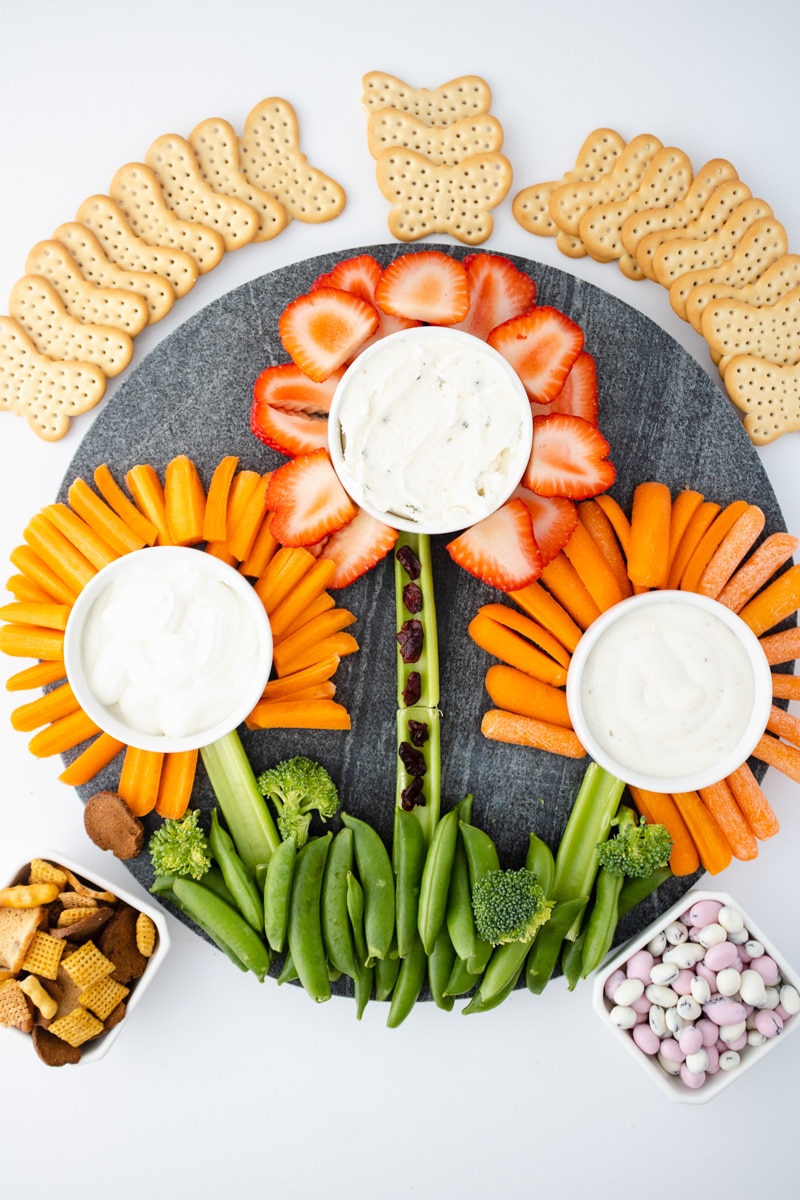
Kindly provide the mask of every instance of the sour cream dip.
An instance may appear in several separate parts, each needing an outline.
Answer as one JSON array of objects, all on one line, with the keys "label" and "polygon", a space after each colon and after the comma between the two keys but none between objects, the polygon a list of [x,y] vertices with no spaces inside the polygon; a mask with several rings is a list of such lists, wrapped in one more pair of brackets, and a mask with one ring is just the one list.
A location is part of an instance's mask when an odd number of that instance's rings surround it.
[{"label": "sour cream dip", "polygon": [[459,330],[430,326],[401,331],[371,344],[347,369],[334,394],[329,419],[331,458],[345,489],[360,507],[395,527],[417,532],[444,533],[461,529],[490,514],[508,499],[520,481],[530,455],[532,434],[531,404],[519,377],[502,355],[476,337]]},{"label": "sour cream dip", "polygon": [[81,593],[71,613],[65,637],[67,676],[82,707],[102,729],[130,745],[159,750],[199,748],[236,727],[253,708],[265,686],[271,665],[272,641],[266,611],[248,581],[227,565],[200,551],[181,547],[153,547],[122,557],[100,572]]},{"label": "sour cream dip", "polygon": [[594,760],[626,782],[655,791],[689,791],[719,781],[745,761],[765,729],[771,703],[771,672],[757,639],[736,614],[708,598],[680,591],[661,591],[634,597],[610,608],[584,633],[570,665],[567,686],[568,707],[578,736]]}]

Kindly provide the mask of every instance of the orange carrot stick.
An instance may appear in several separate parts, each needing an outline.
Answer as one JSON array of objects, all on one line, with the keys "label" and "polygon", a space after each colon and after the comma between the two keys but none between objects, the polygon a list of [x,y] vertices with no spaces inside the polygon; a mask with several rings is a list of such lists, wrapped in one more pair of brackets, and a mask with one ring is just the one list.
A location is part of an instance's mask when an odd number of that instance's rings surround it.
[{"label": "orange carrot stick", "polygon": [[473,618],[468,627],[468,633],[478,646],[494,657],[546,683],[559,687],[566,683],[567,669],[522,638],[512,630],[480,612]]},{"label": "orange carrot stick", "polygon": [[24,577],[30,580],[52,599],[60,603],[72,604],[77,593],[26,544],[13,548],[10,556],[11,562],[23,573]]},{"label": "orange carrot stick", "polygon": [[281,677],[292,675],[299,671],[325,660],[334,654],[342,658],[359,650],[359,644],[345,629],[309,646],[284,663],[278,671],[276,663],[276,670]]},{"label": "orange carrot stick", "polygon": [[629,548],[631,532],[630,521],[617,501],[607,493],[602,493],[594,498],[609,519],[624,553],[627,557]]},{"label": "orange carrot stick", "polygon": [[179,455],[171,460],[166,466],[164,480],[164,498],[166,518],[171,540],[176,545],[189,546],[203,542],[203,529],[206,500],[205,493],[196,464],[187,455]]},{"label": "orange carrot stick", "polygon": [[672,796],[665,793],[657,793],[628,785],[639,811],[649,823],[663,824],[670,833],[673,843],[669,861],[670,868],[675,876],[686,876],[692,874],[699,869],[700,863],[698,852],[689,830]]},{"label": "orange carrot stick", "polygon": [[125,480],[137,508],[157,528],[156,545],[171,545],[172,540],[167,518],[165,499],[163,486],[154,468],[149,464],[137,464],[126,473]]},{"label": "orange carrot stick", "polygon": [[65,504],[50,504],[42,510],[44,515],[98,571],[112,562],[120,555],[81,518]]},{"label": "orange carrot stick", "polygon": [[42,694],[35,699],[14,709],[10,717],[12,728],[22,732],[31,732],[75,711],[79,706],[71,687],[67,681],[59,686]]},{"label": "orange carrot stick", "polygon": [[579,519],[570,539],[563,548],[563,552],[574,568],[589,594],[601,612],[619,602],[625,595],[608,563],[585,525]]},{"label": "orange carrot stick", "polygon": [[77,477],[70,486],[68,492],[69,503],[74,512],[88,525],[119,555],[131,552],[142,548],[147,544],[140,534],[134,530],[99,496],[95,493],[83,479]]},{"label": "orange carrot stick", "polygon": [[486,689],[496,708],[572,729],[564,691],[536,679],[514,667],[503,664],[493,664],[486,672],[485,683]]},{"label": "orange carrot stick", "polygon": [[722,539],[700,576],[696,590],[702,594],[716,599],[739,566],[763,530],[765,522],[765,513],[756,505],[748,505]]},{"label": "orange carrot stick", "polygon": [[800,748],[800,718],[791,713],[784,710],[777,706],[772,705],[767,725],[769,731]]},{"label": "orange carrot stick", "polygon": [[800,750],[765,732],[760,739],[753,752],[753,756],[775,768],[796,782],[800,783]]},{"label": "orange carrot stick", "polygon": [[56,660],[63,661],[64,631],[13,623],[0,626],[0,651],[14,657],[34,658],[50,661]]},{"label": "orange carrot stick", "polygon": [[263,728],[260,714],[265,711],[270,712],[270,706],[288,704],[298,705],[305,704],[315,704],[320,701],[333,701],[337,688],[331,681],[323,681],[294,691],[287,696],[277,697],[266,690],[262,698],[258,703],[252,714],[247,717],[245,723],[249,729]]},{"label": "orange carrot stick", "polygon": [[261,481],[266,492],[266,487],[261,476],[255,470],[238,470],[234,475],[229,489],[226,519],[226,544],[230,544],[230,540],[234,530],[241,519],[253,494],[258,488]]},{"label": "orange carrot stick", "polygon": [[321,699],[309,702],[288,700],[259,701],[246,723],[252,728],[294,728],[340,730],[349,730],[351,726],[350,716],[345,707],[337,702],[329,699]]},{"label": "orange carrot stick", "polygon": [[[335,608],[305,623],[293,634],[276,644],[273,651],[273,659],[276,671],[281,675],[285,673],[287,664],[313,649],[329,637],[338,633],[354,623],[356,619],[355,615],[343,608]],[[312,661],[316,661],[320,656],[316,654]]]},{"label": "orange carrot stick", "polygon": [[[670,571],[679,544],[694,513],[704,499],[703,494],[689,488],[685,488],[678,493],[672,505],[670,521],[669,546],[668,555]],[[669,569],[666,577],[669,578]]]},{"label": "orange carrot stick", "polygon": [[30,690],[59,682],[65,678],[66,674],[63,661],[55,659],[38,662],[16,673],[8,678],[6,682],[6,689],[11,692]]},{"label": "orange carrot stick", "polygon": [[73,748],[99,732],[99,728],[86,714],[82,709],[78,708],[73,712],[59,718],[33,736],[29,744],[30,751],[39,758],[62,753]]},{"label": "orange carrot stick", "polygon": [[120,518],[125,523],[139,535],[146,546],[155,544],[158,532],[156,527],[132,502],[117,483],[106,464],[102,464],[95,469],[93,475],[94,481],[106,503]]},{"label": "orange carrot stick", "polygon": [[280,544],[271,532],[272,512],[266,514],[257,533],[247,557],[241,564],[240,571],[245,575],[252,578],[257,578],[263,575],[268,564],[277,551]]},{"label": "orange carrot stick", "polygon": [[278,641],[285,636],[301,614],[305,614],[310,606],[328,587],[336,572],[336,565],[332,560],[321,557],[313,562],[309,568],[301,577],[296,585],[270,612],[270,622],[274,639]]},{"label": "orange carrot stick", "polygon": [[800,564],[796,564],[775,579],[739,611],[739,615],[758,637],[795,612],[800,606]]},{"label": "orange carrot stick", "polygon": [[51,603],[53,598],[38,584],[23,574],[14,574],[6,581],[6,588],[17,601],[40,603],[44,602]]},{"label": "orange carrot stick", "polygon": [[47,628],[65,631],[67,620],[71,610],[69,605],[57,604],[53,602],[24,602],[20,601],[0,607],[0,620],[21,624],[36,625]]},{"label": "orange carrot stick", "polygon": [[600,609],[585,587],[574,567],[561,550],[558,555],[541,571],[540,580],[548,590],[569,614],[583,631],[600,615]]},{"label": "orange carrot stick", "polygon": [[336,603],[332,595],[328,591],[323,591],[310,603],[305,611],[298,611],[293,621],[285,630],[281,636],[281,640],[293,634],[307,622],[335,607]]},{"label": "orange carrot stick", "polygon": [[569,667],[570,655],[553,634],[525,615],[519,613],[514,609],[500,603],[491,603],[480,606],[478,612],[509,628],[537,646],[565,668]]},{"label": "orange carrot stick", "polygon": [[727,781],[741,812],[757,839],[766,840],[779,832],[780,823],[761,786],[747,763],[744,763],[729,776]]},{"label": "orange carrot stick", "polygon": [[523,589],[510,592],[509,596],[530,617],[551,632],[570,653],[574,652],[582,635],[582,630],[565,609],[555,598],[536,581]]},{"label": "orange carrot stick", "polygon": [[165,757],[163,753],[127,746],[120,775],[118,791],[134,814],[141,817],[155,808],[158,796],[160,777]]},{"label": "orange carrot stick", "polygon": [[741,861],[749,861],[758,856],[758,844],[750,827],[744,818],[728,783],[724,780],[700,789],[700,796],[722,831],[731,848],[733,856]]},{"label": "orange carrot stick", "polygon": [[306,571],[310,570],[316,560],[313,554],[304,547],[281,547],[270,560],[263,576],[257,580],[254,587],[269,615],[295,587]]},{"label": "orange carrot stick", "polygon": [[228,544],[235,558],[240,562],[245,561],[250,554],[257,535],[268,514],[266,508],[266,492],[272,473],[268,473],[258,478],[241,511],[230,523],[231,529],[228,539]]},{"label": "orange carrot stick", "polygon": [[59,776],[60,781],[74,787],[79,787],[89,782],[102,770],[111,763],[120,751],[124,748],[124,744],[105,732],[101,732],[62,772]]},{"label": "orange carrot stick", "polygon": [[800,676],[788,674],[773,672],[771,677],[773,684],[772,691],[773,697],[777,699],[800,700]]},{"label": "orange carrot stick", "polygon": [[220,460],[212,475],[207,494],[203,535],[205,541],[225,541],[227,535],[227,522],[228,498],[232,481],[238,465],[238,457],[230,455]]},{"label": "orange carrot stick", "polygon": [[324,659],[316,662],[296,673],[269,680],[265,687],[263,695],[267,699],[287,699],[313,685],[329,680],[335,673],[338,667],[340,660],[337,655],[331,655]]},{"label": "orange carrot stick", "polygon": [[683,818],[698,852],[701,864],[711,874],[717,874],[729,865],[733,856],[731,848],[719,825],[704,803],[697,792],[673,793],[673,798]]},{"label": "orange carrot stick", "polygon": [[631,595],[631,584],[627,572],[626,562],[612,525],[603,509],[595,499],[580,502],[578,506],[579,520],[591,535],[615,577],[624,597]]},{"label": "orange carrot stick", "polygon": [[703,501],[694,510],[687,524],[682,537],[675,550],[670,567],[667,582],[668,589],[677,589],[687,565],[701,539],[721,510],[721,505],[708,501]]},{"label": "orange carrot stick", "polygon": [[718,601],[738,614],[746,603],[751,600],[762,587],[793,555],[799,544],[798,539],[787,533],[778,532],[767,537],[746,562],[733,576],[717,597]]},{"label": "orange carrot stick", "polygon": [[768,662],[771,665],[776,665],[794,660],[800,657],[800,627],[796,626],[772,635],[762,636],[759,640]]},{"label": "orange carrot stick", "polygon": [[633,584],[645,588],[663,588],[666,583],[669,567],[669,550],[672,501],[670,490],[665,484],[655,481],[646,481],[637,485],[633,494],[631,517],[631,531],[627,559],[628,576]]},{"label": "orange carrot stick", "polygon": [[190,800],[196,773],[198,750],[188,751],[167,753],[164,757],[159,778],[155,810],[161,817],[169,819],[179,819],[184,816]]},{"label": "orange carrot stick", "polygon": [[63,582],[75,597],[97,572],[96,569],[42,513],[38,513],[30,521],[23,532],[25,540],[31,548],[42,560]]},{"label": "orange carrot stick", "polygon": [[680,583],[680,589],[696,592],[703,572],[719,546],[739,518],[747,511],[748,505],[741,499],[730,503],[719,513],[698,542],[683,572]]},{"label": "orange carrot stick", "polygon": [[498,709],[490,709],[484,714],[481,725],[481,732],[487,739],[525,746],[572,758],[582,758],[587,754],[575,733],[570,729],[530,717]]}]

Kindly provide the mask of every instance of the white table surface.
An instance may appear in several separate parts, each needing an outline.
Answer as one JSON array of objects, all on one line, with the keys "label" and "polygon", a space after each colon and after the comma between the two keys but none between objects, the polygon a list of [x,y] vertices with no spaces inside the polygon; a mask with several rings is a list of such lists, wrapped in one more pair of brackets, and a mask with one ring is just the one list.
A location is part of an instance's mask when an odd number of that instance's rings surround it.
[{"label": "white table surface", "polygon": [[[242,976],[208,945],[172,921],[173,953],[113,1052],[98,1064],[48,1073],[22,1038],[0,1034],[0,1179],[9,1198],[38,1178],[38,1190],[71,1199],[94,1194],[228,1196],[251,1185],[280,1198],[329,1195],[357,1200],[493,1196],[506,1192],[575,1198],[635,1189],[660,1199],[687,1185],[709,1196],[743,1196],[794,1177],[800,1038],[792,1038],[711,1104],[699,1108],[670,1103],[615,1045],[592,1011],[588,985],[569,995],[561,979],[538,998],[520,990],[495,1012],[468,1020],[422,1004],[397,1032],[385,1029],[385,1008],[372,1004],[359,1025],[346,999],[315,1008],[300,991]],[[67,219],[127,161],[142,159],[152,139],[165,132],[186,133],[205,116],[223,116],[239,128],[252,105],[273,94],[295,105],[305,154],[344,185],[349,203],[339,219],[317,226],[294,223],[273,241],[233,253],[138,342],[134,362],[196,310],[247,279],[313,254],[388,240],[387,205],[377,190],[360,101],[362,74],[378,68],[428,88],[469,72],[489,81],[516,179],[486,247],[539,259],[592,281],[645,312],[679,341],[715,377],[704,343],[674,315],[657,284],[628,282],[614,266],[564,259],[550,240],[531,237],[514,222],[510,201],[516,189],[569,170],[586,134],[607,125],[629,138],[646,131],[687,151],[696,167],[712,157],[730,158],[755,195],[767,199],[789,232],[791,250],[800,247],[800,165],[792,144],[800,11],[790,0],[646,3],[636,0],[544,4],[537,0],[449,5],[407,0],[388,6],[343,0],[333,4],[114,2],[39,2],[6,9],[0,35],[0,293],[24,273],[27,251]],[[124,865],[93,847],[84,833],[78,797],[57,780],[58,762],[34,760],[7,720],[16,699],[1,692],[0,878],[48,845],[135,889]],[[764,784],[783,826],[754,863],[733,865],[714,881],[736,897],[796,967],[800,964],[799,902],[800,791],[772,770]],[[94,415],[83,415],[61,443],[44,444],[15,416],[0,416],[0,561],[6,561],[30,515],[50,500]],[[797,433],[759,451],[791,531],[800,530]],[[5,678],[18,664],[0,663]]]}]

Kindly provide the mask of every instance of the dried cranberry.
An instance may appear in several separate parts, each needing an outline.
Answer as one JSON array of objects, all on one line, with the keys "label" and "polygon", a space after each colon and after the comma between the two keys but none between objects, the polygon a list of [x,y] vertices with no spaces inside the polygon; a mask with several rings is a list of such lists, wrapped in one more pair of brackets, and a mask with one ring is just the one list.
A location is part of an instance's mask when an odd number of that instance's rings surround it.
[{"label": "dried cranberry", "polygon": [[412,776],[417,777],[423,776],[426,772],[426,764],[424,756],[420,750],[416,748],[409,742],[403,740],[398,747],[398,753],[402,763],[407,773]]},{"label": "dried cranberry", "polygon": [[401,808],[406,811],[410,811],[417,806],[425,806],[426,799],[423,793],[423,784],[421,778],[416,776],[408,786],[401,791]]},{"label": "dried cranberry", "polygon": [[410,663],[418,661],[422,652],[423,640],[423,628],[420,621],[412,618],[403,623],[396,635],[396,639],[400,648],[401,657],[404,663]]},{"label": "dried cranberry", "polygon": [[402,693],[404,704],[409,707],[418,703],[421,695],[421,677],[418,671],[413,671],[408,674],[406,684]]},{"label": "dried cranberry", "polygon": [[429,738],[429,728],[426,722],[410,719],[408,722],[409,733],[412,744],[416,747],[422,747]]},{"label": "dried cranberry", "polygon": [[397,560],[406,571],[410,579],[414,580],[418,578],[421,572],[421,565],[418,557],[412,548],[406,544],[399,549],[396,554]]},{"label": "dried cranberry", "polygon": [[422,609],[423,605],[423,594],[421,589],[418,584],[414,582],[410,582],[403,588],[403,603],[407,611],[413,614],[419,613]]}]

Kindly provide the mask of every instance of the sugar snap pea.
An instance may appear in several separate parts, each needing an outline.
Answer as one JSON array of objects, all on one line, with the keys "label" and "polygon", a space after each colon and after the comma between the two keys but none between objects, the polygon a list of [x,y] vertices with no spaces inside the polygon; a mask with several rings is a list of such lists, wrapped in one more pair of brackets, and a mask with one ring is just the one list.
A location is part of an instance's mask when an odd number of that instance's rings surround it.
[{"label": "sugar snap pea", "polygon": [[[174,893],[173,888],[175,877],[171,876],[156,876],[150,890],[153,894],[166,896],[173,905],[204,932],[209,939],[243,972],[247,972],[248,968],[214,930],[196,916],[191,914]],[[222,879],[221,872],[218,878]],[[225,887],[224,880],[221,886]]]},{"label": "sugar snap pea", "polygon": [[276,953],[281,953],[284,948],[287,930],[291,885],[297,850],[296,837],[292,835],[280,844],[273,854],[268,864],[264,890],[264,918],[265,934],[270,945]]},{"label": "sugar snap pea", "polygon": [[452,970],[445,991],[445,995],[456,997],[469,993],[479,984],[481,977],[469,971],[468,963],[456,956]]},{"label": "sugar snap pea", "polygon": [[363,890],[359,881],[351,871],[347,873],[347,908],[353,932],[354,946],[356,955],[357,973],[354,982],[357,1019],[361,1019],[364,1010],[372,995],[374,975],[374,965],[367,965],[368,959],[364,925],[364,901]]},{"label": "sugar snap pea", "polygon": [[526,868],[536,874],[539,883],[546,897],[550,896],[554,879],[555,867],[554,857],[551,848],[534,832],[530,832],[526,858]]},{"label": "sugar snap pea", "polygon": [[282,967],[277,980],[278,985],[294,981],[299,978],[298,973],[293,961],[291,952],[287,950]]},{"label": "sugar snap pea", "polygon": [[355,861],[364,896],[364,923],[368,965],[372,965],[376,959],[385,957],[389,951],[395,930],[395,891],[393,870],[389,854],[379,834],[366,822],[349,814],[341,813],[343,823],[353,831]]},{"label": "sugar snap pea", "polygon": [[424,830],[414,813],[395,807],[392,855],[395,878],[396,908],[396,933],[398,954],[402,959],[408,955],[417,936],[417,926],[420,886],[427,848]]},{"label": "sugar snap pea", "polygon": [[374,969],[374,981],[375,999],[379,1001],[386,1001],[391,997],[399,972],[401,961],[394,944],[389,953],[382,959],[375,960]]},{"label": "sugar snap pea", "polygon": [[583,944],[580,977],[585,978],[600,965],[611,945],[618,920],[618,902],[624,876],[612,874],[602,866],[596,876],[595,894],[582,935]]},{"label": "sugar snap pea", "polygon": [[347,908],[347,874],[352,871],[354,858],[352,830],[343,826],[332,839],[326,862],[322,887],[321,915],[323,940],[328,961],[337,970],[355,980],[357,970],[352,930]]},{"label": "sugar snap pea", "polygon": [[421,878],[418,919],[418,930],[426,955],[430,954],[439,931],[445,919],[450,880],[458,833],[458,811],[454,808],[442,817],[435,827],[428,850]]},{"label": "sugar snap pea", "polygon": [[219,821],[218,811],[216,807],[212,812],[209,836],[209,849],[218,866],[241,914],[258,933],[263,932],[263,902],[256,885],[254,875],[239,856],[229,833],[223,829]]},{"label": "sugar snap pea", "polygon": [[390,1028],[396,1028],[402,1023],[413,1009],[425,983],[428,959],[419,937],[408,956],[400,961],[400,969],[391,1000],[386,1024]]},{"label": "sugar snap pea", "polygon": [[618,905],[618,917],[621,919],[660,886],[674,876],[669,866],[656,868],[651,874],[644,877],[625,878],[620,894]]},{"label": "sugar snap pea", "polygon": [[[470,909],[472,892],[478,879],[488,872],[499,869],[500,865],[496,846],[489,835],[477,827],[462,821],[460,827],[467,863],[470,888]],[[482,975],[491,957],[493,949],[492,944],[479,938],[476,932],[476,948],[468,960],[469,969],[473,974]]]},{"label": "sugar snap pea", "polygon": [[287,941],[298,976],[306,992],[318,1003],[330,999],[331,990],[321,924],[321,896],[323,875],[332,835],[329,831],[321,837],[309,840],[297,853],[292,879],[287,932]]},{"label": "sugar snap pea", "polygon": [[540,994],[550,979],[558,959],[564,937],[575,921],[579,922],[587,903],[588,897],[581,897],[570,900],[557,902],[548,921],[540,930],[529,952],[525,969],[527,986],[535,994]]},{"label": "sugar snap pea", "polygon": [[499,1006],[514,990],[522,968],[518,974],[510,979],[504,988],[489,999],[484,999],[479,988],[468,1003],[462,1010],[462,1015],[469,1015],[489,1011]]},{"label": "sugar snap pea", "polygon": [[450,1012],[454,1004],[453,996],[447,993],[447,988],[456,959],[456,955],[445,921],[440,928],[431,953],[428,958],[428,980],[433,999],[437,1007]]},{"label": "sugar snap pea", "polygon": [[586,935],[586,925],[584,924],[574,940],[565,939],[562,945],[560,961],[562,972],[567,983],[568,990],[573,991],[582,978],[582,970],[584,947]]},{"label": "sugar snap pea", "polygon": [[173,881],[173,892],[185,912],[212,935],[212,931],[259,980],[263,981],[269,969],[270,957],[267,945],[240,913],[210,889],[190,879],[178,878]]}]

